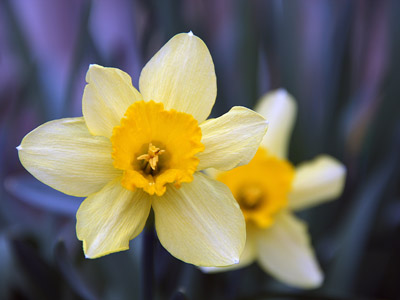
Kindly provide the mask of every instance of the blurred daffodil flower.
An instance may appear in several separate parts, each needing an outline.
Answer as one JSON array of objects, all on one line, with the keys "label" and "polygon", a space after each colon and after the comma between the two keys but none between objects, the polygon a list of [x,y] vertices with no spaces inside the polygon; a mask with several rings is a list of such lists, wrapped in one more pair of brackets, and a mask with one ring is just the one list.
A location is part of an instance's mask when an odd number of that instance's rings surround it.
[{"label": "blurred daffodil flower", "polygon": [[18,148],[20,159],[25,168],[39,180],[58,190],[70,195],[85,197],[77,213],[77,236],[82,241],[86,257],[94,258],[129,248],[129,241],[137,236],[142,230],[152,207],[154,211],[156,232],[162,245],[174,256],[188,263],[205,266],[222,266],[237,263],[245,243],[245,222],[240,209],[228,187],[199,171],[209,168],[227,170],[249,162],[257,150],[267,128],[267,123],[261,115],[243,107],[235,107],[221,117],[205,121],[214,105],[216,94],[216,79],[213,62],[209,52],[203,41],[191,33],[175,35],[147,64],[142,71],[139,83],[140,93],[132,85],[130,76],[119,69],[91,65],[86,76],[87,83],[83,96],[83,117],[62,119],[48,122],[29,133]]},{"label": "blurred daffodil flower", "polygon": [[322,155],[309,162],[302,163],[296,168],[286,159],[287,155],[289,138],[293,127],[297,108],[294,99],[283,89],[266,94],[255,109],[270,121],[268,132],[265,136],[258,151],[252,161],[247,165],[222,173],[217,173],[217,179],[228,185],[240,206],[246,219],[247,231],[247,239],[245,249],[241,256],[239,264],[222,268],[201,268],[207,272],[215,272],[235,269],[246,266],[255,261],[267,272],[279,280],[290,285],[303,288],[313,288],[319,286],[323,280],[323,275],[313,252],[305,224],[295,216],[292,212],[334,199],[339,196],[343,189],[346,171],[344,166],[334,158],[326,155]]}]

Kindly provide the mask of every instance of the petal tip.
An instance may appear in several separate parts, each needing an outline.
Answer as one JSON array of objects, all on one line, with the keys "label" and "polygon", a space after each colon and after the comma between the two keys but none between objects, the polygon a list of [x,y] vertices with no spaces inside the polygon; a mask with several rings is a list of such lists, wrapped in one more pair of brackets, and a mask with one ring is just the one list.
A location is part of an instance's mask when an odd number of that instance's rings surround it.
[{"label": "petal tip", "polygon": [[283,97],[287,97],[288,93],[286,89],[282,88],[280,88],[276,91],[276,95],[279,96]]},{"label": "petal tip", "polygon": [[324,280],[324,275],[321,273],[323,272],[316,272],[312,278],[309,278],[309,281],[304,283],[304,284],[302,287],[306,289],[314,289],[318,288],[323,284]]},{"label": "petal tip", "polygon": [[190,37],[194,36],[193,32],[191,31],[189,31],[188,34]]},{"label": "petal tip", "polygon": [[15,148],[19,151],[23,150],[22,149],[22,145],[20,145]]},{"label": "petal tip", "polygon": [[284,103],[288,102],[290,103],[295,102],[292,99],[292,97],[286,89],[282,88],[281,88],[277,90],[276,90],[275,94],[276,100],[277,101]]},{"label": "petal tip", "polygon": [[98,64],[89,64],[89,69],[93,68],[100,67]]},{"label": "petal tip", "polygon": [[89,83],[90,79],[90,75],[91,71],[95,70],[93,69],[98,69],[105,68],[97,64],[89,64],[89,66],[88,70],[86,74],[86,83]]}]

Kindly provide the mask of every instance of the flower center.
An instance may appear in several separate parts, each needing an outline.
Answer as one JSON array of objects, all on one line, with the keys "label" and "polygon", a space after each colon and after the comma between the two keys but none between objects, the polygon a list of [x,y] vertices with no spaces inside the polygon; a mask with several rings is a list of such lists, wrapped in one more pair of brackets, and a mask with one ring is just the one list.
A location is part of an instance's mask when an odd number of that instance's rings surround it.
[{"label": "flower center", "polygon": [[255,184],[248,184],[250,185],[245,185],[241,188],[239,190],[237,196],[237,200],[242,210],[254,210],[258,208],[262,203],[265,197],[263,189],[259,185]]},{"label": "flower center", "polygon": [[136,159],[139,160],[145,160],[144,171],[147,174],[154,174],[156,170],[158,161],[159,161],[159,155],[163,154],[166,151],[156,147],[151,143],[149,145],[148,153],[146,154],[141,155]]},{"label": "flower center", "polygon": [[182,182],[189,182],[193,180],[193,174],[196,170],[199,160],[196,156],[197,153],[204,150],[204,146],[201,142],[201,130],[196,120],[191,115],[173,110],[165,110],[162,103],[139,101],[132,104],[127,110],[119,126],[114,127],[111,139],[113,150],[112,154],[114,167],[124,171],[121,183],[126,189],[133,190],[140,188],[151,195],[155,194],[159,196],[164,194],[168,184],[174,184],[178,189]]},{"label": "flower center", "polygon": [[287,161],[268,154],[266,150],[260,147],[252,161],[247,165],[239,167],[230,171],[219,174],[217,179],[225,183],[231,190],[239,204],[247,222],[254,224],[261,228],[267,228],[273,224],[276,214],[287,207],[288,203],[288,195],[291,189],[292,182],[294,175],[294,167]]}]

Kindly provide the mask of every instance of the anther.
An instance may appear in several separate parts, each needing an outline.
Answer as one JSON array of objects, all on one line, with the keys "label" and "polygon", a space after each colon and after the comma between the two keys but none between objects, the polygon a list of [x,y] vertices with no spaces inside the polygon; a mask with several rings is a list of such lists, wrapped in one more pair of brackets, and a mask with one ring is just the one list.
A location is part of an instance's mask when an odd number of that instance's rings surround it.
[{"label": "anther", "polygon": [[151,173],[151,168],[154,172],[156,170],[157,164],[159,160],[159,155],[163,154],[166,151],[154,146],[151,142],[149,145],[148,153],[146,154],[141,155],[137,157],[137,160],[143,160],[147,161],[144,171],[147,174]]}]

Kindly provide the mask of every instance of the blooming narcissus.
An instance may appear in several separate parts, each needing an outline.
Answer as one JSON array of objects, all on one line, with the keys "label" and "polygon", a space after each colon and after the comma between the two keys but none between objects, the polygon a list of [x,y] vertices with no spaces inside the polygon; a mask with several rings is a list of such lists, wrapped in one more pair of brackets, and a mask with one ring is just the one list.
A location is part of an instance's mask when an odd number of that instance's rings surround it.
[{"label": "blooming narcissus", "polygon": [[217,173],[217,179],[225,183],[231,190],[242,210],[246,220],[247,232],[246,246],[241,256],[239,264],[222,268],[201,268],[207,272],[215,272],[234,269],[246,266],[255,261],[266,271],[278,279],[290,285],[305,288],[313,288],[322,284],[323,276],[310,244],[310,240],[304,223],[295,217],[292,212],[312,206],[319,203],[331,200],[339,196],[343,189],[346,171],[344,166],[334,158],[326,155],[322,155],[309,162],[302,163],[296,168],[286,159],[289,139],[296,113],[296,104],[293,98],[283,89],[266,94],[255,109],[270,121],[269,128],[253,160],[247,165],[222,173]]},{"label": "blooming narcissus", "polygon": [[260,115],[243,107],[235,107],[221,117],[205,121],[213,106],[216,96],[216,76],[211,56],[204,42],[190,32],[176,35],[147,63],[141,73],[139,83],[140,94],[132,85],[130,76],[119,69],[91,65],[86,76],[87,84],[84,91],[82,103],[83,117],[62,119],[45,123],[28,134],[18,148],[20,159],[24,167],[39,180],[64,193],[76,196],[87,197],[81,204],[77,213],[77,236],[82,241],[86,257],[94,258],[129,248],[129,241],[137,236],[143,228],[152,207],[154,211],[156,232],[162,245],[174,256],[188,263],[205,266],[222,266],[237,263],[245,243],[245,223],[243,214],[228,187],[199,171],[209,168],[226,170],[248,163],[256,152],[267,128],[267,121]]}]

